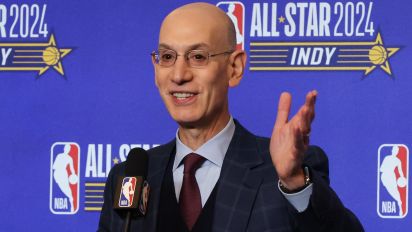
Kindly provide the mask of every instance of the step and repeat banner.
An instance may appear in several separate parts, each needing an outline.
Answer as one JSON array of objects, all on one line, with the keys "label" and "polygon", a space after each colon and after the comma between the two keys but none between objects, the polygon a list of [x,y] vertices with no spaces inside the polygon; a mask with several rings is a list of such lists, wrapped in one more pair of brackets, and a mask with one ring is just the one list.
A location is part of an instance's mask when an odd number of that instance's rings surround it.
[{"label": "step and repeat banner", "polygon": [[[158,33],[163,18],[172,10],[189,1],[131,1],[98,0],[48,1],[37,0],[27,1],[8,0],[0,2],[0,165],[1,186],[0,195],[0,231],[95,231],[103,201],[103,191],[106,178],[112,166],[125,160],[130,149],[136,147],[149,149],[172,139],[178,126],[169,116],[159,96],[154,83],[154,74],[150,53],[157,48]],[[230,113],[250,130],[259,135],[270,136],[275,118],[278,99],[281,91],[289,91],[293,97],[292,113],[296,112],[308,91],[315,89],[319,92],[310,142],[323,148],[329,156],[331,184],[347,207],[357,215],[367,231],[410,231],[412,220],[410,209],[410,149],[412,145],[412,35],[412,6],[406,1],[394,0],[368,1],[271,1],[246,0],[242,1],[209,1],[224,10],[235,24],[238,49],[244,49],[248,55],[247,68],[240,86],[230,90]]]}]

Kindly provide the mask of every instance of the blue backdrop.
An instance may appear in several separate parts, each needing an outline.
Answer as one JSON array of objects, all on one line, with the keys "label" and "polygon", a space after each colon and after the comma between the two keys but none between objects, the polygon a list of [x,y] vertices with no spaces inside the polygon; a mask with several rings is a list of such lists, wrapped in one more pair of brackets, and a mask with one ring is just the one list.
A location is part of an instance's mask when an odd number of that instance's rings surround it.
[{"label": "blue backdrop", "polygon": [[[175,134],[177,126],[167,113],[155,86],[150,54],[157,46],[158,31],[162,20],[171,10],[189,1],[79,1],[15,1],[7,0],[0,3],[0,145],[2,152],[0,163],[0,174],[3,178],[0,194],[0,231],[94,231],[97,227],[105,179],[111,167],[124,159],[131,147],[139,146],[147,149],[170,140]],[[412,80],[410,76],[412,69],[411,4],[399,0],[338,2],[334,1],[312,1],[308,4],[291,1],[249,1],[233,2],[244,47],[249,56],[247,70],[240,86],[230,90],[230,113],[255,134],[270,136],[275,119],[278,97],[283,90],[293,94],[293,114],[304,101],[304,96],[309,90],[317,89],[319,93],[311,136],[311,142],[322,147],[329,155],[331,184],[346,206],[358,216],[367,231],[408,231],[412,224],[411,215],[407,213],[410,181],[408,158],[412,135]],[[407,182],[406,186],[398,188],[404,209],[401,214],[396,201],[387,191],[380,179],[379,169],[384,157],[388,156],[394,146],[400,148],[398,156]],[[70,154],[78,181],[71,182],[69,194],[74,198],[73,207],[55,178],[53,166],[66,145],[70,145]],[[209,1],[227,11],[230,2]],[[399,178],[399,170],[393,170]]]}]

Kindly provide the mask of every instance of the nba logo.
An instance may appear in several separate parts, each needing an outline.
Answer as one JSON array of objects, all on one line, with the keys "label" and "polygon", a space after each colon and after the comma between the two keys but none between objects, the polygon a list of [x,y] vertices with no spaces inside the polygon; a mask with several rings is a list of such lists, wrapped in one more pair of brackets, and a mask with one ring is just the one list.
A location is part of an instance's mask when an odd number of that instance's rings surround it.
[{"label": "nba logo", "polygon": [[236,1],[224,1],[216,4],[216,6],[217,6],[223,10],[232,21],[234,25],[236,33],[236,38],[237,44],[236,49],[240,49],[243,50],[244,48],[244,20],[245,10],[243,3]]},{"label": "nba logo", "polygon": [[119,199],[119,207],[131,207],[133,203],[133,201],[136,185],[136,178],[134,177],[125,177],[122,182],[122,186]]},{"label": "nba logo", "polygon": [[50,209],[53,214],[76,214],[79,208],[79,196],[80,180],[79,176],[80,158],[80,148],[78,144],[71,142],[57,142],[52,145],[51,150],[50,175]]},{"label": "nba logo", "polygon": [[379,147],[378,154],[378,165],[377,196],[377,213],[382,218],[403,218],[407,215],[408,209],[408,198],[409,164],[409,152],[407,146],[400,144],[384,144]]}]

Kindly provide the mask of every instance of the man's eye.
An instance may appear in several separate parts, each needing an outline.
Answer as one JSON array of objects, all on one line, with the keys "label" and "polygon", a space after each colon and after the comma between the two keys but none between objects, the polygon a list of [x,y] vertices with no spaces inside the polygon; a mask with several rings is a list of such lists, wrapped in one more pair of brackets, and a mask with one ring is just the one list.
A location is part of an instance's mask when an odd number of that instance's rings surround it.
[{"label": "man's eye", "polygon": [[206,59],[206,56],[203,54],[201,54],[197,53],[199,54],[194,54],[192,55],[192,59],[198,61],[202,61]]},{"label": "man's eye", "polygon": [[162,60],[172,60],[174,56],[171,54],[162,54],[161,57]]}]

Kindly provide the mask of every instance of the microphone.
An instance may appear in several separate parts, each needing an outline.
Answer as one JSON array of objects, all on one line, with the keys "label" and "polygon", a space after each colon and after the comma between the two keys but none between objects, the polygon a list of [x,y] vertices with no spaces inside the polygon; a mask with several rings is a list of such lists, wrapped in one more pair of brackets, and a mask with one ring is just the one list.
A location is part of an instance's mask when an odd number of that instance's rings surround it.
[{"label": "microphone", "polygon": [[114,201],[113,208],[117,210],[126,212],[126,219],[124,223],[124,230],[125,232],[129,230],[130,218],[132,213],[135,213],[139,216],[145,216],[146,212],[150,188],[146,179],[148,167],[148,154],[143,148],[133,148],[128,155],[125,164],[125,176],[119,176],[118,178]]}]

